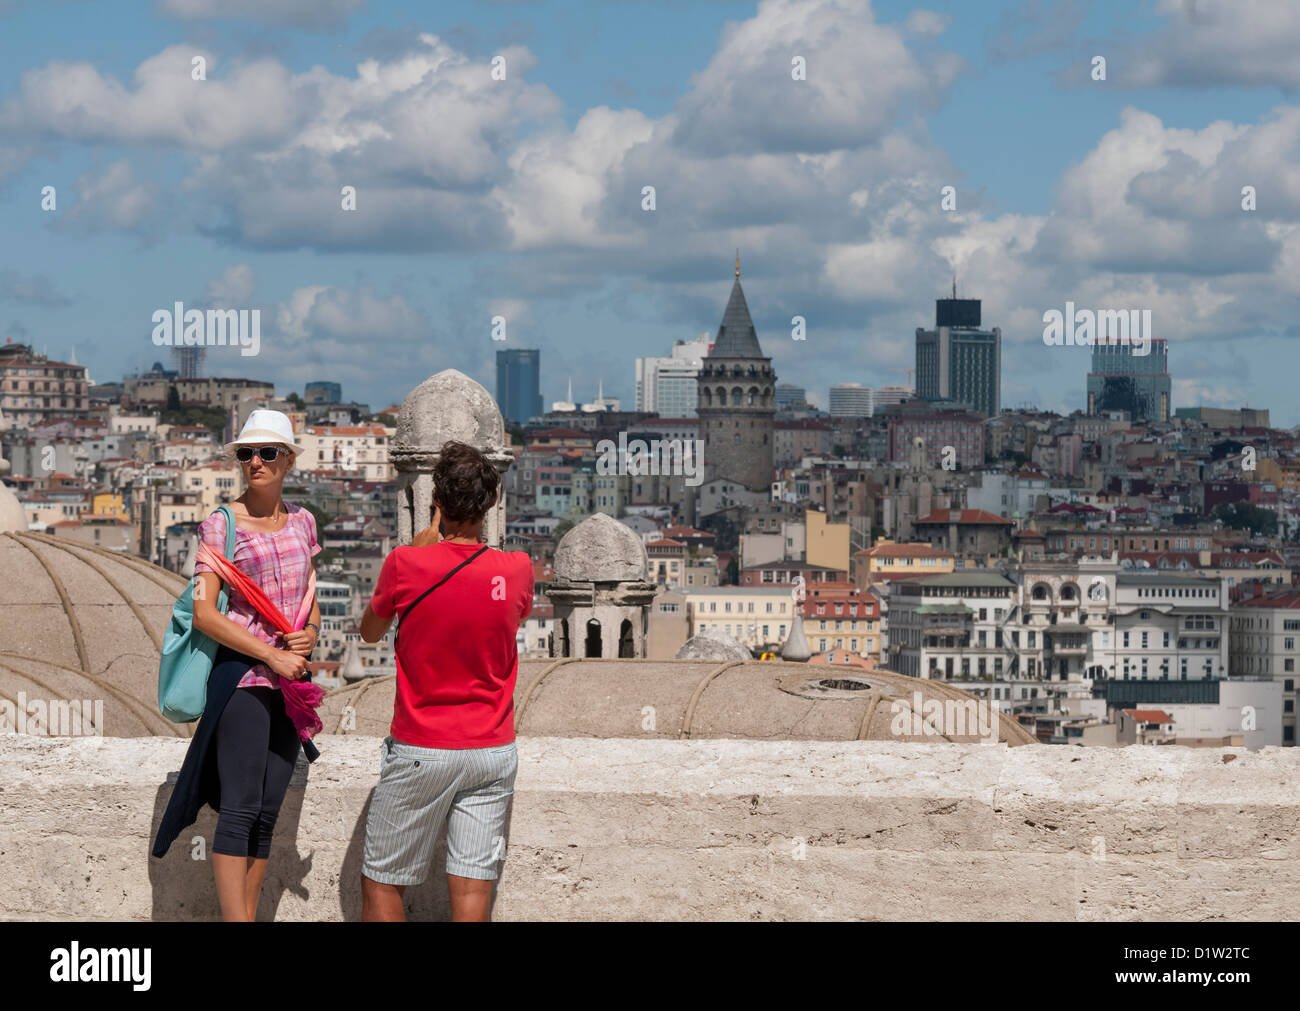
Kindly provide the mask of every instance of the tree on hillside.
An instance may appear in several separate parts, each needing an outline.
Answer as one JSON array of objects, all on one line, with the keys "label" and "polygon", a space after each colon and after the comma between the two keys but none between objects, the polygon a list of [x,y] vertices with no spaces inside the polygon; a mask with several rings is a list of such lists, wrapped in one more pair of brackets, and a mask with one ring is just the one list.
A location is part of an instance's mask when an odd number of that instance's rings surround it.
[{"label": "tree on hillside", "polygon": [[1255,535],[1274,536],[1277,530],[1277,516],[1273,511],[1245,502],[1235,502],[1228,504],[1221,504],[1214,509],[1213,516],[1219,519],[1230,529],[1245,529]]}]

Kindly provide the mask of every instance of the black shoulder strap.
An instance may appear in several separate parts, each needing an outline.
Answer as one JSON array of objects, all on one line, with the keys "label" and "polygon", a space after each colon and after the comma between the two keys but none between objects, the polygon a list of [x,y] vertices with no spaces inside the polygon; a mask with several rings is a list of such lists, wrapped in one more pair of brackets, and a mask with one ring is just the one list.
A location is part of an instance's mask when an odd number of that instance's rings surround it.
[{"label": "black shoulder strap", "polygon": [[431,593],[445,583],[457,572],[489,549],[486,544],[479,550],[446,573],[439,582],[425,591],[401,613],[398,624],[398,628],[412,610]]}]

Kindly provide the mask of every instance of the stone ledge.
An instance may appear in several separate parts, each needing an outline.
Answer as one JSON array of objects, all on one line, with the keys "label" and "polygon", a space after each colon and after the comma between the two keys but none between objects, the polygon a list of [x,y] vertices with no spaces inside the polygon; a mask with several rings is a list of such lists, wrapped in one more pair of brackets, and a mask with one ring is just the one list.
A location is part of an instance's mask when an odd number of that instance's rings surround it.
[{"label": "stone ledge", "polygon": [[[520,763],[505,863],[493,913],[497,919],[1289,919],[1300,874],[1300,753],[1294,749],[1081,748],[803,741],[519,738]],[[209,848],[216,816],[207,808],[162,861],[148,857],[149,845],[189,742],[164,738],[0,738],[0,919],[214,919],[218,913],[208,863],[191,852]],[[381,740],[354,736],[322,736],[317,764],[300,763],[281,815],[259,916],[289,920],[357,920],[364,812],[378,774]],[[439,841],[428,881],[407,893],[413,919],[447,917],[443,842]]]}]

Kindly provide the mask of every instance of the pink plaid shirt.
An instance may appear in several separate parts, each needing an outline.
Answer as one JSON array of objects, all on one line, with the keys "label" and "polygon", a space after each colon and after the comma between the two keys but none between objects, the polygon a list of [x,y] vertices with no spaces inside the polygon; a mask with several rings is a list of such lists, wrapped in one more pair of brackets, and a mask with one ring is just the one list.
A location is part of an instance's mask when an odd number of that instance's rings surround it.
[{"label": "pink plaid shirt", "polygon": [[[288,518],[284,527],[274,532],[255,532],[237,528],[234,563],[242,572],[259,585],[280,611],[292,621],[306,592],[313,557],[322,550],[317,541],[315,519],[310,511],[296,504],[288,506]],[[229,589],[227,617],[266,643],[276,645],[279,635],[237,590]],[[200,539],[215,553],[224,554],[226,532],[224,518],[220,512],[215,512],[199,526]],[[265,686],[279,689],[279,677],[263,664],[254,665],[241,679],[237,687]],[[195,573],[212,572],[211,567],[196,559]]]}]

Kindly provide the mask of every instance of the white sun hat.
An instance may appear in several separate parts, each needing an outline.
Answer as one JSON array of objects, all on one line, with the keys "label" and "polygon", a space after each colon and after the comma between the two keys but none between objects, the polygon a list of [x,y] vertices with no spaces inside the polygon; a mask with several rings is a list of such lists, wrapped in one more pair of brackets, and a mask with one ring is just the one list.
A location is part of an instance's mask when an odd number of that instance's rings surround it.
[{"label": "white sun hat", "polygon": [[252,411],[243,426],[237,439],[227,445],[226,450],[231,451],[241,445],[279,444],[288,447],[296,454],[304,452],[303,448],[295,443],[292,424],[288,416],[279,411],[264,409],[257,409]]}]

